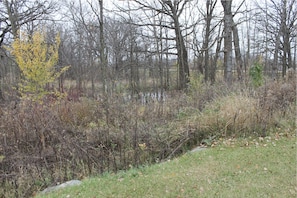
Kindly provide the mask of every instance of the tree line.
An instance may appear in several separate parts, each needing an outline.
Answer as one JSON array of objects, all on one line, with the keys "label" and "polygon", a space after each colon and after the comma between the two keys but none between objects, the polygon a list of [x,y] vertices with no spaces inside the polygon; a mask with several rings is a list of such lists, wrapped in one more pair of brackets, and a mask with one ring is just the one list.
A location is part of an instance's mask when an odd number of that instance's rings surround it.
[{"label": "tree line", "polygon": [[29,37],[41,31],[45,32],[45,42],[49,45],[55,43],[56,35],[60,36],[59,40],[58,59],[55,66],[56,70],[69,66],[68,71],[58,76],[59,90],[63,92],[65,79],[75,82],[75,88],[79,93],[88,88],[88,95],[92,97],[98,97],[98,93],[111,94],[121,89],[127,89],[133,95],[152,90],[163,93],[165,90],[172,89],[186,90],[193,74],[203,75],[204,82],[214,84],[221,73],[225,82],[230,86],[236,81],[244,82],[248,78],[249,70],[256,65],[262,67],[264,74],[269,77],[276,79],[285,76],[289,68],[296,70],[297,44],[297,5],[296,0],[235,1],[229,0],[150,0],[116,1],[112,3],[102,0],[52,1],[18,0],[1,0],[0,7],[0,100],[4,100],[14,96],[14,91],[23,77],[19,64],[13,55],[8,49],[17,40],[22,40],[22,33],[26,33]]}]

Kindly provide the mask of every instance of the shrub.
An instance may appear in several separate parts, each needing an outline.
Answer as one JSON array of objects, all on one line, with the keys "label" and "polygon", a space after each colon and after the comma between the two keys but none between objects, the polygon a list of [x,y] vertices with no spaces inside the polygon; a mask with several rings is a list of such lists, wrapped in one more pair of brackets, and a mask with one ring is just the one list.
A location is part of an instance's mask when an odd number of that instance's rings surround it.
[{"label": "shrub", "polygon": [[249,71],[249,75],[252,81],[252,85],[255,87],[258,87],[262,85],[263,83],[263,67],[261,63],[260,62],[256,62],[250,69]]},{"label": "shrub", "polygon": [[64,72],[69,68],[67,67],[62,68],[61,71],[57,71],[55,67],[58,61],[58,50],[60,42],[60,38],[57,36],[55,45],[49,46],[45,41],[45,37],[44,33],[40,32],[35,32],[32,37],[26,34],[22,34],[21,38],[14,41],[10,50],[15,57],[17,63],[21,72],[23,78],[19,88],[22,97],[28,97],[34,100],[39,100],[48,93],[45,89],[46,85],[53,82]]}]

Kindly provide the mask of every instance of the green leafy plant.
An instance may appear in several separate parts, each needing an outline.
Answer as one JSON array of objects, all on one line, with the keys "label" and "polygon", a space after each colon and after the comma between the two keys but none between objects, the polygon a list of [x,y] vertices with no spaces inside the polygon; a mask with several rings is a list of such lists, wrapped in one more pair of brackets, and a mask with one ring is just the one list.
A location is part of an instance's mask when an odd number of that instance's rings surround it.
[{"label": "green leafy plant", "polygon": [[258,87],[262,85],[263,83],[263,67],[261,63],[260,62],[256,62],[250,69],[249,71],[249,75],[251,78],[253,86]]},{"label": "green leafy plant", "polygon": [[198,92],[202,92],[201,91],[203,87],[203,75],[198,74],[194,74],[190,76],[190,80],[188,88],[189,93],[193,95]]}]

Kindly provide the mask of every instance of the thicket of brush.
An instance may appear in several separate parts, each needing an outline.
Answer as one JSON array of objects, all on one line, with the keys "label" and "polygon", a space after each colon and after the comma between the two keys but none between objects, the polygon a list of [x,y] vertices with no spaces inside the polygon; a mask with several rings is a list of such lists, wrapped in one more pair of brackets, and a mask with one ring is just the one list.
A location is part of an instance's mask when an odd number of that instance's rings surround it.
[{"label": "thicket of brush", "polygon": [[218,138],[225,137],[238,137],[263,136],[275,132],[289,133],[296,129],[296,79],[279,82],[271,81],[256,89],[238,84],[231,88],[221,83],[211,86],[203,84],[199,79],[193,80],[187,93],[175,92],[168,92],[164,101],[155,101],[145,104],[138,101],[124,101],[122,96],[103,99],[99,101],[81,97],[78,101],[63,100],[39,103],[24,101],[12,106],[7,105],[0,108],[0,180],[1,184],[0,197],[28,197],[50,185],[72,179],[81,179],[88,176],[99,174],[109,171],[117,171],[145,164],[153,163],[176,156],[202,143],[209,145]]}]

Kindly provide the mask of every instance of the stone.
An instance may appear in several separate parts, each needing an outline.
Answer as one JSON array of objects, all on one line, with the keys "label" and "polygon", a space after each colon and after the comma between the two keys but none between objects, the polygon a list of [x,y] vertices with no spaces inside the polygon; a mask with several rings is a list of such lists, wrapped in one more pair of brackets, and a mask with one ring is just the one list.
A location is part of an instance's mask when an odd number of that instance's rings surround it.
[{"label": "stone", "polygon": [[199,147],[201,146],[197,147],[190,151],[192,152],[196,152],[201,151],[206,149],[206,147]]},{"label": "stone", "polygon": [[59,185],[54,186],[50,187],[47,188],[42,191],[41,194],[45,194],[51,192],[64,188],[72,186],[76,186],[81,184],[82,182],[78,180],[72,180],[68,181]]}]

